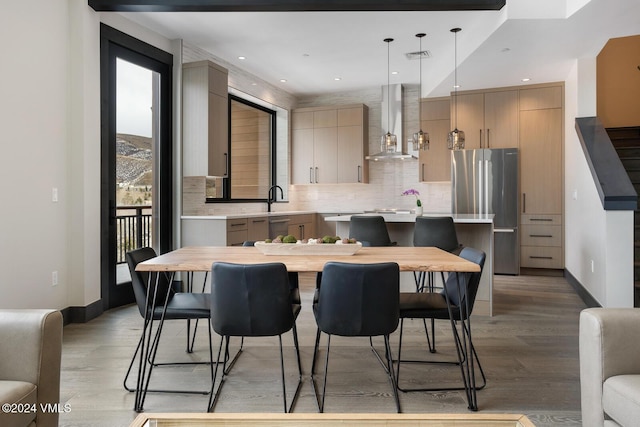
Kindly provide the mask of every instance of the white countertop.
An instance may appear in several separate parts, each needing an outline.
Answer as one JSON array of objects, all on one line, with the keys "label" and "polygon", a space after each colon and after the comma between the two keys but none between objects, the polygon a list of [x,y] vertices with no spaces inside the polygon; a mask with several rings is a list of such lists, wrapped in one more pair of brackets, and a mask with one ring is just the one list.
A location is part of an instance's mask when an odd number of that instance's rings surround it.
[{"label": "white countertop", "polygon": [[[426,213],[421,216],[451,216],[455,223],[468,223],[489,224],[493,223],[494,214],[485,214],[481,215],[469,214],[448,214]],[[385,219],[385,222],[408,223],[416,221],[416,215],[411,213],[407,214],[401,213],[390,214],[378,213],[368,213],[366,214],[358,214],[358,215],[381,216]],[[346,222],[350,222],[351,215],[340,215],[338,216],[324,217],[324,221]]]},{"label": "white countertop", "polygon": [[243,218],[266,217],[272,217],[293,215],[308,214],[312,214],[317,213],[314,211],[283,211],[279,212],[251,212],[232,214],[209,215],[201,216],[181,216],[181,219],[188,220],[219,220],[236,219]]}]

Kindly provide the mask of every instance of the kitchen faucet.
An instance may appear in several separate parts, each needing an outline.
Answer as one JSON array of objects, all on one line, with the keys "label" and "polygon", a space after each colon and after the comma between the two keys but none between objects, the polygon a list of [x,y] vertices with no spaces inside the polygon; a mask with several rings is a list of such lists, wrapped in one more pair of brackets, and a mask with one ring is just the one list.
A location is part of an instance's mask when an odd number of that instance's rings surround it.
[{"label": "kitchen faucet", "polygon": [[272,191],[275,189],[279,189],[281,194],[281,198],[283,199],[284,198],[283,189],[278,185],[273,185],[269,188],[268,193],[268,197],[267,201],[268,207],[268,212],[271,212],[271,204],[276,201],[277,195],[277,191]]}]

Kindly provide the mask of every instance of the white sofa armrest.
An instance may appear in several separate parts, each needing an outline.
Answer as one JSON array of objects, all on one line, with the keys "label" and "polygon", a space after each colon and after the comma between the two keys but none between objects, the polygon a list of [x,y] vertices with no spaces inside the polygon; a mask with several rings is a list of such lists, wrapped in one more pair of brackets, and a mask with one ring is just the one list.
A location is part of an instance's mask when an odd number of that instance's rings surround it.
[{"label": "white sofa armrest", "polygon": [[584,427],[604,426],[605,417],[602,400],[604,381],[610,377],[623,374],[640,374],[640,309],[626,308],[593,308],[583,310],[580,315],[579,344],[582,421]]},{"label": "white sofa armrest", "polygon": [[45,427],[58,425],[58,413],[54,411],[40,411],[40,405],[60,403],[60,377],[63,321],[61,311],[38,309],[16,309],[14,310],[0,310],[0,380],[21,381],[35,384],[37,388],[37,407],[36,425]]}]

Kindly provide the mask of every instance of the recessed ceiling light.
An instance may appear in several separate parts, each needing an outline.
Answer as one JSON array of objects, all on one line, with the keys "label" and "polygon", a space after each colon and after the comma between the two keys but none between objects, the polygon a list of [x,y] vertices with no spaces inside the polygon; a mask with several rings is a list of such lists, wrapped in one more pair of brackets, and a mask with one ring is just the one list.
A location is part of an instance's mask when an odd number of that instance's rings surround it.
[{"label": "recessed ceiling light", "polygon": [[257,83],[254,82],[250,84],[253,86],[257,86]]},{"label": "recessed ceiling light", "polygon": [[532,79],[528,78],[522,78],[521,81],[524,82],[528,82]]},{"label": "recessed ceiling light", "polygon": [[454,85],[453,88],[457,89],[461,87],[461,85]]},{"label": "recessed ceiling light", "polygon": [[285,79],[280,79],[280,82],[285,83],[288,81]]},{"label": "recessed ceiling light", "polygon": [[244,60],[247,58],[244,56],[238,56],[238,59],[240,60]]},{"label": "recessed ceiling light", "polygon": [[342,80],[341,77],[336,77],[335,76],[334,81],[338,81]]},{"label": "recessed ceiling light", "polygon": [[397,75],[400,73],[397,71],[392,71],[391,74],[393,75]]}]

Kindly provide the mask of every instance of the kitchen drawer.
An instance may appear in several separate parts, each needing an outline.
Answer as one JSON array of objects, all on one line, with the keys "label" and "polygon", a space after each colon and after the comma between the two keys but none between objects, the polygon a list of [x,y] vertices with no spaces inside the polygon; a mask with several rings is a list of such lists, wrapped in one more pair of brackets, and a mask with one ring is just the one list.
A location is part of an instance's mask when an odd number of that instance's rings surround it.
[{"label": "kitchen drawer", "polygon": [[248,223],[246,218],[241,218],[237,219],[228,219],[227,222],[227,230],[228,232],[240,230],[247,230],[248,226]]},{"label": "kitchen drawer", "polygon": [[297,215],[290,215],[290,220],[289,224],[298,224],[313,223],[314,221],[314,214],[301,214]]},{"label": "kitchen drawer", "polygon": [[544,225],[562,225],[562,215],[546,214],[521,214],[521,225],[535,224]]},{"label": "kitchen drawer", "polygon": [[562,246],[562,226],[544,225],[532,224],[530,225],[522,225],[521,230],[521,244],[524,246]]},{"label": "kitchen drawer", "polygon": [[521,246],[521,267],[536,268],[540,268],[559,269],[563,268],[563,260],[562,262],[563,251],[562,247],[540,246]]}]

